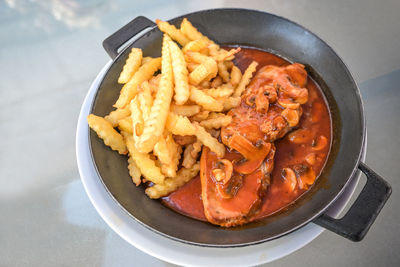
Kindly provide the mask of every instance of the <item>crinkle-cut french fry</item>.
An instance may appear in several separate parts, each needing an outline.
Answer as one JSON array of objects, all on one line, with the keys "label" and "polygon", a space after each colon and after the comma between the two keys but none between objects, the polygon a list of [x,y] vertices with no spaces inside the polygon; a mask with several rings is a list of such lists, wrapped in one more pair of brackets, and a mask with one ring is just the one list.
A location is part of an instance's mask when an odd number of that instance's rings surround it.
[{"label": "crinkle-cut french fry", "polygon": [[232,49],[228,51],[224,49],[220,49],[218,52],[218,54],[214,56],[214,59],[219,62],[226,60],[230,60],[233,59],[234,55],[240,51],[241,49],[239,46],[238,48]]},{"label": "crinkle-cut french fry", "polygon": [[211,84],[210,81],[205,80],[200,83],[200,87],[203,88],[209,89]]},{"label": "crinkle-cut french fry", "polygon": [[200,112],[190,118],[193,121],[197,121],[199,122],[208,118],[210,111],[206,110],[204,110]]},{"label": "crinkle-cut french fry", "polygon": [[202,143],[197,141],[197,142],[187,145],[184,151],[183,161],[182,162],[182,166],[186,168],[191,168],[197,161],[198,153],[201,151]]},{"label": "crinkle-cut french fry", "polygon": [[201,109],[200,106],[196,105],[180,105],[172,104],[170,108],[172,112],[176,113],[176,114],[189,117],[194,115],[200,112]]},{"label": "crinkle-cut french fry", "polygon": [[130,53],[121,73],[118,79],[118,83],[124,84],[127,83],[134,74],[139,68],[141,64],[142,60],[142,50],[138,48],[132,48]]},{"label": "crinkle-cut french fry", "polygon": [[201,39],[199,39],[191,41],[184,46],[182,50],[182,52],[186,53],[186,52],[190,51],[194,52],[198,52],[207,47],[207,42],[205,40]]},{"label": "crinkle-cut french fry", "polygon": [[128,167],[129,173],[131,177],[133,182],[134,182],[136,186],[139,186],[141,183],[141,172],[139,168],[136,164],[132,157],[130,155],[128,158]]},{"label": "crinkle-cut french fry", "polygon": [[168,177],[175,177],[179,162],[181,157],[182,149],[180,145],[176,144],[171,134],[170,134],[165,138],[166,142],[167,148],[171,157],[171,161],[167,164],[162,164],[161,169],[164,174]]},{"label": "crinkle-cut french fry", "polygon": [[217,88],[205,89],[201,90],[206,93],[208,95],[214,98],[228,97],[229,96],[233,94],[234,90],[228,86],[225,86],[223,85]]},{"label": "crinkle-cut french fry", "polygon": [[216,88],[222,85],[223,83],[223,81],[221,77],[222,76],[218,76],[216,77],[212,80],[211,85],[212,88]]},{"label": "crinkle-cut french fry", "polygon": [[218,129],[222,127],[224,127],[230,124],[232,120],[232,117],[227,115],[224,115],[224,116],[213,118],[208,119],[200,122],[200,125],[206,128],[213,128]]},{"label": "crinkle-cut french fry", "polygon": [[209,44],[208,47],[209,52],[210,56],[216,57],[219,53],[219,51],[220,47],[214,43],[213,44]]},{"label": "crinkle-cut french fry", "polygon": [[121,154],[126,154],[127,152],[126,146],[124,142],[123,138],[113,127],[111,123],[106,120],[102,117],[97,116],[93,114],[89,114],[87,118],[88,123],[91,129],[93,129],[99,137],[103,140],[105,145],[109,146],[112,149],[119,152]]},{"label": "crinkle-cut french fry", "polygon": [[241,96],[241,95],[245,89],[245,88],[249,83],[252,77],[254,72],[256,71],[256,66],[257,68],[258,64],[256,61],[253,61],[248,67],[244,73],[233,95],[234,97],[238,97]]},{"label": "crinkle-cut french fry", "polygon": [[143,65],[147,63],[148,62],[154,58],[150,57],[143,57],[141,61],[141,65]]},{"label": "crinkle-cut french fry", "polygon": [[191,86],[190,100],[202,106],[205,110],[215,111],[219,112],[223,110],[223,105],[215,99],[207,94],[201,90],[200,90],[193,86]]},{"label": "crinkle-cut french fry", "polygon": [[152,106],[151,111],[149,118],[145,122],[145,126],[143,132],[139,140],[136,144],[138,150],[144,153],[147,153],[151,151],[158,140],[163,133],[166,121],[169,111],[171,101],[173,93],[173,77],[171,59],[169,48],[169,42],[173,42],[168,35],[164,34],[164,37],[162,49],[162,69],[161,74],[162,74],[158,90]]},{"label": "crinkle-cut french fry", "polygon": [[176,43],[171,40],[169,46],[172,62],[172,66],[175,85],[175,94],[174,98],[176,103],[179,105],[185,104],[189,97],[190,92],[188,80],[188,72],[184,56],[182,52]]},{"label": "crinkle-cut french fry", "polygon": [[225,146],[219,142],[216,138],[212,137],[202,126],[200,126],[198,122],[193,122],[192,125],[194,126],[195,130],[195,134],[198,140],[204,145],[210,148],[211,151],[215,153],[220,158],[224,157],[225,153]]},{"label": "crinkle-cut french fry", "polygon": [[140,91],[138,95],[138,99],[140,106],[140,108],[142,112],[143,120],[146,121],[149,117],[153,103],[153,99],[150,86],[147,80],[146,82],[143,82],[140,88]]},{"label": "crinkle-cut french fry", "polygon": [[224,98],[222,102],[223,104],[223,111],[229,111],[231,109],[236,107],[240,105],[241,101],[241,98],[239,97],[227,97],[229,98]]},{"label": "crinkle-cut french fry", "polygon": [[124,107],[126,108],[118,109],[112,111],[106,116],[104,118],[111,123],[113,127],[116,127],[118,125],[118,121],[129,116],[130,114],[130,110],[128,107]]},{"label": "crinkle-cut french fry", "polygon": [[187,63],[187,68],[189,71],[190,72],[191,72],[200,65],[196,63]]},{"label": "crinkle-cut french fry", "polygon": [[195,135],[195,129],[192,124],[188,118],[184,116],[178,115],[172,112],[169,112],[166,125],[166,129],[175,135],[183,135],[181,136],[188,135]]},{"label": "crinkle-cut french fry", "polygon": [[132,134],[133,134],[133,125],[131,117],[129,116],[130,117],[126,117],[118,121],[118,128],[120,131],[124,131],[129,133]]},{"label": "crinkle-cut french fry", "polygon": [[195,63],[200,64],[206,62],[210,57],[207,56],[198,52],[195,52],[189,51],[185,53],[185,59],[186,61]]},{"label": "crinkle-cut french fry", "polygon": [[212,112],[208,115],[207,120],[209,119],[213,119],[226,116],[224,113]]},{"label": "crinkle-cut french fry", "polygon": [[144,82],[145,80],[149,80],[156,71],[160,68],[161,64],[161,58],[154,58],[140,67],[135,73],[129,81],[125,84],[121,90],[120,96],[114,105],[114,107],[118,108],[122,108],[126,106],[136,95],[138,90],[138,86]]},{"label": "crinkle-cut french fry", "polygon": [[208,81],[215,77],[217,75],[218,71],[218,67],[216,61],[209,57],[208,58],[189,74],[189,82],[194,85],[197,85],[204,80]]},{"label": "crinkle-cut french fry", "polygon": [[182,146],[185,145],[191,144],[195,142],[197,140],[195,136],[191,136],[187,135],[185,136],[177,135],[173,135],[173,137],[176,143]]},{"label": "crinkle-cut french fry", "polygon": [[143,114],[140,105],[138,98],[138,94],[131,102],[129,106],[130,107],[131,115],[132,126],[133,136],[135,143],[139,140],[140,136],[143,134],[144,126]]},{"label": "crinkle-cut french fry", "polygon": [[161,74],[157,74],[159,75],[154,76],[149,80],[149,84],[151,91],[152,95],[155,96],[158,90],[158,88],[161,78]]},{"label": "crinkle-cut french fry", "polygon": [[179,30],[173,25],[172,25],[167,22],[156,19],[156,23],[158,26],[159,30],[167,34],[173,39],[177,41],[181,46],[185,46],[186,44],[190,42],[190,40],[186,37],[184,33],[183,33]]},{"label": "crinkle-cut french fry", "polygon": [[181,168],[178,172],[176,177],[172,178],[166,178],[164,183],[162,184],[156,184],[151,187],[148,187],[145,191],[145,192],[149,197],[153,199],[157,199],[168,195],[183,185],[188,182],[193,178],[196,177],[199,172],[200,168],[200,164],[197,163],[190,168],[189,169],[185,168]]},{"label": "crinkle-cut french fry", "polygon": [[235,66],[232,66],[230,77],[231,77],[230,83],[234,86],[238,85],[242,77],[242,74],[239,68]]},{"label": "crinkle-cut french fry", "polygon": [[224,61],[224,63],[228,70],[231,70],[234,65],[232,61]]},{"label": "crinkle-cut french fry", "polygon": [[215,44],[215,43],[201,33],[185,18],[184,18],[181,23],[180,28],[181,32],[185,34],[189,39],[193,41],[194,40],[201,39],[205,41],[206,43],[211,44]]},{"label": "crinkle-cut french fry", "polygon": [[154,183],[163,184],[165,177],[161,172],[160,168],[156,166],[155,162],[148,153],[142,153],[137,150],[134,140],[130,134],[125,132],[122,132],[130,155],[133,159],[136,164],[139,168],[142,174],[146,179],[146,180],[150,181]]},{"label": "crinkle-cut french fry", "polygon": [[226,66],[224,63],[225,62],[220,62],[217,64],[218,68],[218,73],[221,78],[222,76],[222,78],[225,83],[229,82],[230,78],[230,75]]}]

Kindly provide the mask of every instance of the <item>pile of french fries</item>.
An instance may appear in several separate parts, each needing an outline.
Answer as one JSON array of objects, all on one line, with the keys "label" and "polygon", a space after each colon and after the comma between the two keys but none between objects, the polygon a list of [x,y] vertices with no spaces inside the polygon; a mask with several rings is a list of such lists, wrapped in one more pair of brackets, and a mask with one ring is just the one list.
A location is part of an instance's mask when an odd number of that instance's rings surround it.
[{"label": "pile of french fries", "polygon": [[90,128],[94,130],[106,145],[122,154],[128,154],[128,169],[133,181],[137,186],[145,182],[149,182],[145,192],[151,198],[158,198],[168,195],[197,175],[200,169],[199,157],[203,144],[223,159],[226,147],[218,141],[220,128],[229,124],[233,118],[226,113],[231,109],[238,106],[241,101],[241,95],[250,81],[257,66],[257,62],[252,62],[243,74],[233,63],[234,56],[241,48],[225,50],[202,34],[185,18],[178,29],[167,22],[156,20],[158,27],[163,33],[162,58],[143,57],[141,49],[132,48],[117,82],[124,84],[118,99],[114,105],[116,109],[103,118],[92,114],[87,117]]}]

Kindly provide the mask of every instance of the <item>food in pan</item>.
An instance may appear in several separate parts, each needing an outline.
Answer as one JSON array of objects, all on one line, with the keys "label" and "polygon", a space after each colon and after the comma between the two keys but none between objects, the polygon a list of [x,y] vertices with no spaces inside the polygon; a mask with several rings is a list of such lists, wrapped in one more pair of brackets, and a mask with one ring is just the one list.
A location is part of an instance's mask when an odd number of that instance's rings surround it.
[{"label": "food in pan", "polygon": [[164,32],[160,58],[143,57],[141,49],[133,48],[117,82],[124,84],[114,106],[115,110],[103,118],[92,114],[88,116],[89,125],[110,148],[128,156],[128,171],[136,187],[145,182],[147,196],[154,199],[162,198],[164,203],[176,211],[191,217],[225,227],[241,225],[276,212],[293,202],[311,187],[322,170],[330,150],[331,134],[331,123],[328,108],[321,92],[313,80],[308,76],[304,66],[298,63],[292,64],[275,55],[254,49],[235,47],[221,47],[198,31],[187,19],[183,19],[180,29],[163,21],[156,21],[160,30]]}]

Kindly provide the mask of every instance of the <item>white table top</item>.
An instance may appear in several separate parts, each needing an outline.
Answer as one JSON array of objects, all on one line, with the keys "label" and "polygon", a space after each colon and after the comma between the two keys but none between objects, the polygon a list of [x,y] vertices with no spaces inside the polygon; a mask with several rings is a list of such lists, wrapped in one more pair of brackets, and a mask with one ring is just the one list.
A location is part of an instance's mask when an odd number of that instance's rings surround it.
[{"label": "white table top", "polygon": [[262,1],[121,1],[96,0],[84,1],[39,0],[35,1],[8,0],[0,3],[0,104],[2,108],[0,115],[1,142],[0,159],[0,266],[52,266],[56,265],[79,266],[164,266],[169,265],[134,248],[119,237],[104,223],[91,204],[82,186],[77,169],[75,154],[75,130],[80,107],[92,81],[109,58],[100,45],[102,40],[136,16],[143,15],[151,19],[167,19],[192,11],[217,7],[240,7],[258,9],[284,16],[308,28],[330,44],[347,63],[360,87],[366,110],[368,133],[367,164],[390,182],[394,193],[362,243],[353,243],[327,231],[304,248],[269,265],[274,266],[394,266],[400,264],[400,238],[398,228],[400,217],[397,207],[400,202],[397,192],[400,188],[398,163],[400,127],[400,55],[398,51],[400,40],[400,1],[360,1],[320,1],[314,0],[280,1],[276,0]]}]

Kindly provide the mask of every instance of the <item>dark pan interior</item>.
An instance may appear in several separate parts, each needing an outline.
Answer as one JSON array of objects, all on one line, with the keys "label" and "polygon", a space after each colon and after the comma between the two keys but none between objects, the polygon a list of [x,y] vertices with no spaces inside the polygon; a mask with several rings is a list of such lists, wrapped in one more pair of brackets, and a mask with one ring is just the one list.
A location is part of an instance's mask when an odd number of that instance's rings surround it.
[{"label": "dark pan interior", "polygon": [[[333,118],[335,128],[333,150],[326,168],[314,187],[290,208],[263,221],[252,223],[247,226],[230,229],[224,229],[213,225],[188,218],[165,207],[158,201],[151,200],[145,195],[143,186],[135,187],[128,174],[126,157],[118,155],[103,144],[93,131],[90,132],[90,142],[93,158],[99,174],[106,188],[125,210],[134,218],[150,229],[171,238],[188,243],[205,246],[243,246],[267,241],[288,233],[304,225],[320,214],[337,198],[355,170],[362,150],[364,133],[364,116],[358,88],[344,63],[328,45],[312,33],[300,26],[281,17],[257,11],[238,9],[215,9],[188,14],[169,21],[178,26],[183,17],[187,17],[200,31],[220,44],[239,44],[266,50],[282,56],[291,61],[305,64],[312,76],[321,86],[328,100]],[[115,60],[107,72],[99,88],[92,107],[92,113],[103,116],[109,113],[118,96],[121,86],[116,81],[128,54],[128,50],[124,50]],[[155,28],[134,42],[130,47],[142,48],[145,56],[160,56],[161,32]]]}]

